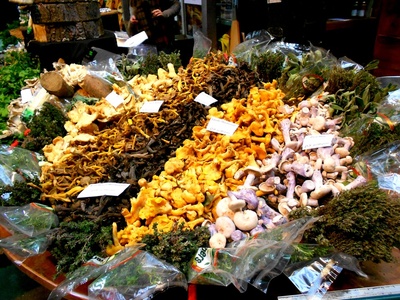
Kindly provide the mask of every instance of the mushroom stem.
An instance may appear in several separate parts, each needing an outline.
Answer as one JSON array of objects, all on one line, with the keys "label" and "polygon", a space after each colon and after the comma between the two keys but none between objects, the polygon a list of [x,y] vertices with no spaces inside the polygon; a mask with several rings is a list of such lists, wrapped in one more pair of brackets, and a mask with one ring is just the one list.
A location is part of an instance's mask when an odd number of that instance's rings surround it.
[{"label": "mushroom stem", "polygon": [[356,179],[349,183],[348,185],[344,186],[343,190],[349,190],[360,186],[365,184],[367,182],[366,178],[361,175],[359,175]]},{"label": "mushroom stem", "polygon": [[287,187],[286,198],[292,199],[293,198],[294,198],[295,187],[296,185],[295,176],[294,172],[289,172],[286,174],[287,182]]}]

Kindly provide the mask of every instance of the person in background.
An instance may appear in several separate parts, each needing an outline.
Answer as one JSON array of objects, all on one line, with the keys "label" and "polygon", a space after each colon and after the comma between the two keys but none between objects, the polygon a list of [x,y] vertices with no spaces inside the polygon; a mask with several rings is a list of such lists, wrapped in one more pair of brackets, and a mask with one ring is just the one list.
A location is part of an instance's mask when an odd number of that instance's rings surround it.
[{"label": "person in background", "polygon": [[148,40],[144,43],[155,45],[158,52],[162,51],[166,53],[171,53],[173,50],[173,45],[175,38],[176,24],[174,17],[179,13],[181,8],[179,0],[130,0],[130,7],[131,15],[127,30],[129,37],[143,31],[147,32]]}]

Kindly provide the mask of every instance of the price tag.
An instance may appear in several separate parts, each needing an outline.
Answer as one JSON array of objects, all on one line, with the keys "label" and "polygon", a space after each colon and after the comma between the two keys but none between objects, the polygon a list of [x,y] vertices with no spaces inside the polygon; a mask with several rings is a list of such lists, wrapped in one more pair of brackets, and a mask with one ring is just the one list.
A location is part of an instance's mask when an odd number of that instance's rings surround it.
[{"label": "price tag", "polygon": [[126,40],[124,44],[121,46],[129,48],[134,47],[135,47],[141,44],[146,40],[148,39],[148,37],[145,31],[143,31],[133,36]]},{"label": "price tag", "polygon": [[141,113],[155,113],[159,112],[160,108],[164,101],[160,100],[156,100],[152,101],[148,101],[143,104],[140,110]]},{"label": "price tag", "polygon": [[205,93],[206,92],[201,92],[194,100],[194,101],[202,104],[206,106],[210,106],[213,103],[217,102],[217,100],[211,96]]},{"label": "price tag", "polygon": [[77,198],[97,197],[102,196],[118,196],[130,185],[128,184],[110,182],[107,182],[109,183],[103,183],[91,184],[86,187],[78,196]]},{"label": "price tag", "polygon": [[238,127],[238,124],[233,123],[225,120],[213,117],[212,116],[206,128],[209,132],[210,131],[230,136],[231,134],[232,136]]},{"label": "price tag", "polygon": [[321,135],[307,135],[304,139],[302,148],[303,150],[310,149],[332,146],[332,141],[334,137],[334,135],[330,134],[323,134]]},{"label": "price tag", "polygon": [[21,99],[22,97],[21,103],[28,103],[32,100],[33,96],[31,91],[28,87],[28,89],[25,89],[21,90]]},{"label": "price tag", "polygon": [[105,99],[112,105],[116,108],[125,101],[124,100],[124,99],[114,91],[107,95]]}]

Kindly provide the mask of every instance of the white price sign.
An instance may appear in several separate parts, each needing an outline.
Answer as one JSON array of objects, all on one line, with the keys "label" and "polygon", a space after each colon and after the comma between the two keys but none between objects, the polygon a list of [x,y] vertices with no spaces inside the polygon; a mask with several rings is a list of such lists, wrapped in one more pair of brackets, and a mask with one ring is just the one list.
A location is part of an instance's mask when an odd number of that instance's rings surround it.
[{"label": "white price sign", "polygon": [[324,147],[332,146],[332,141],[334,137],[334,135],[330,134],[323,134],[319,135],[307,135],[304,139],[302,149],[304,150],[309,149],[313,149],[317,148]]},{"label": "white price sign", "polygon": [[230,136],[231,134],[232,136],[238,127],[238,124],[233,123],[225,120],[213,117],[212,116],[206,128],[209,132],[210,131]]},{"label": "white price sign", "polygon": [[21,90],[20,95],[21,93],[21,99],[22,97],[21,103],[28,103],[32,100],[33,96],[31,91],[32,90],[28,88],[26,89]]},{"label": "white price sign", "polygon": [[103,196],[119,196],[129,185],[130,184],[119,183],[110,182],[106,183],[89,184],[78,196],[78,198],[96,197]]},{"label": "white price sign", "polygon": [[194,101],[202,104],[206,106],[210,106],[213,103],[217,102],[217,100],[211,96],[205,93],[206,92],[201,92],[194,100]]},{"label": "white price sign", "polygon": [[124,99],[114,91],[107,95],[105,99],[112,105],[116,108],[125,101],[124,100]]},{"label": "white price sign", "polygon": [[155,113],[159,112],[160,108],[164,101],[160,100],[155,100],[153,101],[149,101],[144,103],[141,108],[140,111],[142,113]]}]

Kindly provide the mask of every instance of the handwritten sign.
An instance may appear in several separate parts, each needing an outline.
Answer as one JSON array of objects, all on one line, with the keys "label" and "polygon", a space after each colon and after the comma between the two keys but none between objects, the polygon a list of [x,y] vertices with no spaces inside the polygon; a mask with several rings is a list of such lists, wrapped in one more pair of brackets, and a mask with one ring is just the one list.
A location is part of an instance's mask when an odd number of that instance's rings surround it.
[{"label": "handwritten sign", "polygon": [[237,128],[238,128],[238,124],[233,123],[225,120],[213,117],[212,116],[206,128],[209,132],[210,131],[226,135],[233,135]]},{"label": "handwritten sign", "polygon": [[313,149],[317,148],[324,147],[332,146],[332,141],[334,137],[334,135],[330,134],[323,134],[319,135],[307,135],[304,139],[302,149],[304,150],[309,149]]}]

